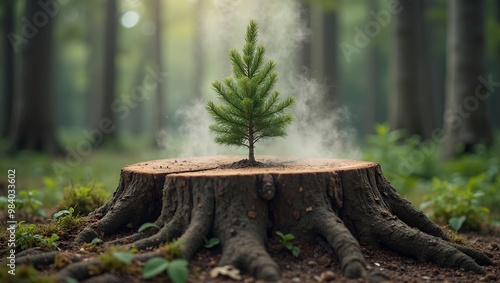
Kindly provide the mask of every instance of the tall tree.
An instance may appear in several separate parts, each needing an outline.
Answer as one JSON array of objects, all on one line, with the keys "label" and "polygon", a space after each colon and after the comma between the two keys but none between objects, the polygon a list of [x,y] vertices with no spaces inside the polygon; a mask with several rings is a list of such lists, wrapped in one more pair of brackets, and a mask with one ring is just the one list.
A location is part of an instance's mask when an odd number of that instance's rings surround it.
[{"label": "tall tree", "polygon": [[389,117],[390,129],[404,129],[410,135],[418,135],[424,138],[429,137],[432,126],[430,118],[432,114],[428,111],[431,107],[431,100],[426,87],[425,88],[424,69],[425,65],[421,63],[425,57],[421,43],[425,41],[424,33],[423,14],[423,6],[421,1],[405,1],[401,3],[402,7],[401,11],[395,15],[395,21],[393,31],[393,56],[391,62],[391,76],[392,81],[391,85]]},{"label": "tall tree", "polygon": [[328,88],[327,93],[327,98],[325,102],[325,107],[327,111],[332,111],[335,102],[338,98],[338,67],[337,47],[338,45],[338,22],[336,8],[337,1],[327,1],[328,4],[324,4],[323,21],[323,26],[322,30],[323,34],[323,57],[324,61],[323,70],[323,78],[327,84]]},{"label": "tall tree", "polygon": [[[0,137],[8,137],[12,115],[12,110],[14,103],[14,85],[15,63],[15,56],[13,47],[7,37],[4,37],[4,80],[3,97],[4,97],[2,113],[2,125],[0,125],[1,132]],[[8,35],[14,32],[14,26],[15,0],[7,0],[3,3],[4,7],[4,16],[3,20],[4,24],[4,34]]]},{"label": "tall tree", "polygon": [[[47,15],[45,24],[33,29],[34,35],[22,45],[22,58],[21,69],[22,83],[20,87],[20,94],[15,97],[15,108],[14,113],[13,126],[7,146],[7,152],[14,152],[20,150],[31,150],[45,152],[54,155],[60,155],[64,153],[56,138],[56,123],[54,105],[52,47],[52,26],[53,18]],[[36,1],[26,1],[24,16],[27,19],[33,19],[37,14],[45,12]],[[46,2],[47,6],[51,5],[52,0]]]},{"label": "tall tree", "polygon": [[106,13],[104,30],[103,65],[101,103],[100,114],[98,124],[94,126],[99,129],[104,128],[102,132],[103,136],[103,142],[112,142],[116,141],[117,135],[117,118],[112,109],[112,107],[116,94],[115,82],[116,78],[116,68],[115,63],[117,35],[117,0],[106,0]]},{"label": "tall tree", "polygon": [[[164,80],[157,82],[156,90],[156,105],[154,122],[155,138],[155,144],[157,147],[161,147],[165,146],[166,132],[166,125],[165,120],[166,118],[164,100],[164,89],[163,85],[165,82]],[[161,0],[155,0],[155,4],[154,17],[156,28],[154,38],[154,42],[153,46],[157,72],[161,73],[163,69],[162,42],[162,11]]]},{"label": "tall tree", "polygon": [[195,30],[194,53],[194,73],[193,77],[195,90],[194,91],[195,98],[200,99],[202,98],[202,93],[204,74],[205,57],[204,50],[205,50],[203,36],[204,38],[204,18],[203,12],[205,11],[204,4],[207,1],[198,0],[195,7]]},{"label": "tall tree", "polygon": [[102,40],[104,37],[104,32],[102,29],[104,18],[105,17],[101,0],[95,0],[91,1],[87,0],[84,6],[83,17],[87,18],[84,40],[88,46],[89,54],[86,64],[87,74],[89,82],[99,82],[97,83],[88,83],[86,86],[86,110],[85,123],[88,128],[99,125],[100,115],[96,115],[101,106],[101,91],[102,93],[100,82],[102,75],[102,66],[95,62],[103,62],[103,54],[101,44]]},{"label": "tall tree", "polygon": [[[311,47],[311,40],[310,35],[302,44],[300,52],[300,56],[298,56],[298,62],[300,69],[305,68],[308,72],[311,68],[311,54],[312,56]],[[301,1],[301,18],[304,23],[308,29],[311,29],[311,3],[308,1]]]},{"label": "tall tree", "polygon": [[485,77],[485,51],[484,0],[450,0],[449,5],[447,68],[446,96],[444,120],[445,140],[442,154],[444,158],[450,158],[457,154],[473,151],[476,144],[483,142],[490,145],[493,140],[488,108],[488,87],[481,87],[478,77],[481,76]]}]

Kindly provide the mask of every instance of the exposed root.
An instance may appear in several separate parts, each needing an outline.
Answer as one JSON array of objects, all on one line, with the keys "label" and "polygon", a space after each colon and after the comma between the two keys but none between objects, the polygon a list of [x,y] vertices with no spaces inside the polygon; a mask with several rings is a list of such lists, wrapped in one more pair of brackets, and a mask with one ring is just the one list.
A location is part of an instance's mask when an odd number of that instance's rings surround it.
[{"label": "exposed root", "polygon": [[224,177],[214,178],[210,181],[215,189],[215,211],[214,234],[221,239],[222,247],[222,256],[218,266],[232,265],[255,276],[257,279],[261,279],[269,281],[278,281],[281,277],[281,273],[279,267],[271,258],[264,248],[264,241],[266,238],[266,233],[268,217],[267,203],[264,199],[257,197],[256,189],[259,182],[258,177],[249,175],[251,176],[239,176],[243,182],[232,183],[236,180],[230,177]]},{"label": "exposed root", "polygon": [[89,274],[89,269],[99,270],[98,269],[100,265],[99,259],[95,258],[88,261],[82,261],[71,264],[59,271],[56,276],[56,280],[59,282],[65,282],[69,278],[73,278],[79,281],[82,281],[88,278],[94,276],[98,276],[102,274]]},{"label": "exposed root", "polygon": [[396,252],[416,258],[421,261],[431,261],[441,266],[446,267],[465,268],[463,269],[473,271],[479,274],[485,274],[484,270],[470,257],[455,248],[448,242],[440,238],[434,237],[415,229],[410,228],[406,225],[398,220],[390,221],[393,223],[388,223],[382,220],[375,220],[374,223],[378,223],[377,229],[374,229],[374,234],[379,240],[381,244]]},{"label": "exposed root", "polygon": [[336,252],[338,258],[339,258],[343,274],[348,278],[366,278],[367,275],[365,267],[365,260],[358,242],[344,225],[342,221],[337,216],[332,213],[329,213],[325,215],[317,218],[318,220],[316,228],[319,234],[327,240]]},{"label": "exposed root", "polygon": [[131,172],[121,170],[121,174],[120,183],[111,200],[91,214],[90,217],[101,218],[84,229],[75,239],[75,244],[80,244],[86,242],[90,242],[95,238],[105,237],[121,230],[128,225],[135,227],[139,227],[143,223],[152,221],[159,215],[162,204],[162,193],[165,180],[165,175],[161,174],[156,175],[144,174],[131,174]]},{"label": "exposed root", "polygon": [[20,265],[25,264],[35,266],[47,266],[54,263],[56,256],[61,252],[55,251],[47,251],[49,252],[45,252],[34,254],[26,254],[23,256],[18,256],[17,260],[15,261]]}]

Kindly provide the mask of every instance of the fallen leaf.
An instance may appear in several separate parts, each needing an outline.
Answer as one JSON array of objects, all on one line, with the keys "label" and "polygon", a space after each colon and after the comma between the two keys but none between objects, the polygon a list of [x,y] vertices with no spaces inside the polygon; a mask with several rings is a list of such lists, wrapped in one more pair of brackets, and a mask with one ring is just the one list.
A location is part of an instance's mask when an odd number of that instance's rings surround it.
[{"label": "fallen leaf", "polygon": [[220,275],[226,276],[234,280],[241,280],[240,270],[236,269],[234,266],[230,265],[225,265],[227,266],[217,267],[213,268],[210,273],[211,278],[216,278]]}]

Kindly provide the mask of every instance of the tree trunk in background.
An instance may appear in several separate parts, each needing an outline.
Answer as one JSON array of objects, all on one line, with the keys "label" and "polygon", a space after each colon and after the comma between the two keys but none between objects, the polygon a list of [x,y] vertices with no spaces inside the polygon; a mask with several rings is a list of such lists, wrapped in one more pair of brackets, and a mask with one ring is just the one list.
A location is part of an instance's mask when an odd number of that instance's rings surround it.
[{"label": "tree trunk in background", "polygon": [[[157,82],[155,90],[156,94],[156,105],[154,121],[154,128],[155,134],[154,139],[154,143],[156,147],[161,148],[166,145],[166,124],[165,122],[166,118],[164,98],[164,89],[163,84],[165,84],[165,80]],[[155,3],[154,19],[156,27],[154,38],[154,55],[156,63],[155,67],[157,72],[161,74],[163,70],[162,41],[162,25],[161,0],[156,0]]]},{"label": "tree trunk in background", "polygon": [[115,64],[117,33],[117,0],[106,0],[106,13],[104,30],[103,63],[102,85],[102,89],[99,122],[94,126],[98,129],[105,128],[105,130],[101,130],[103,137],[102,143],[115,142],[117,138],[117,119],[112,109],[112,105],[115,98],[116,88],[115,90],[116,68]]},{"label": "tree trunk in background", "polygon": [[320,4],[312,3],[310,7],[311,7],[311,40],[310,38],[311,44],[310,43],[311,53],[311,77],[316,79],[321,82],[325,81],[324,80],[324,35],[323,31],[324,25],[323,23],[324,19],[323,15],[324,11]]},{"label": "tree trunk in background", "polygon": [[[383,117],[381,117],[381,103],[382,99],[381,94],[381,75],[380,77],[381,69],[381,54],[377,40],[375,39],[368,48],[368,62],[367,66],[368,70],[368,91],[364,106],[365,114],[363,134],[370,134],[374,132],[375,124],[384,121]],[[369,7],[370,11],[379,11],[377,1],[369,1]]]},{"label": "tree trunk in background", "polygon": [[[15,56],[13,47],[8,38],[4,36],[4,78],[2,120],[0,138],[8,137],[12,120],[12,111],[14,103],[14,92]],[[4,35],[7,35],[14,32],[14,15],[15,11],[14,4],[14,0],[6,0],[4,4],[5,6],[3,24],[4,22]]]},{"label": "tree trunk in background", "polygon": [[195,30],[194,53],[194,73],[193,77],[194,81],[194,99],[202,99],[202,94],[204,74],[204,58],[207,56],[204,56],[204,30],[204,18],[203,20],[204,5],[205,1],[197,1],[195,9]]},{"label": "tree trunk in background", "polygon": [[450,158],[457,154],[473,151],[475,146],[479,143],[491,144],[493,140],[492,132],[488,112],[488,102],[491,102],[491,93],[488,94],[488,86],[484,86],[478,78],[481,76],[487,80],[485,73],[484,0],[452,0],[449,7],[447,83],[444,119],[445,141],[442,154],[445,159]]},{"label": "tree trunk in background", "polygon": [[393,56],[391,64],[391,76],[392,80],[389,115],[389,122],[391,130],[400,129],[404,129],[408,135],[418,135],[423,138],[429,137],[432,125],[428,125],[427,117],[433,114],[429,112],[431,101],[428,95],[427,88],[423,87],[422,74],[424,66],[420,63],[423,59],[422,45],[418,43],[424,39],[421,37],[422,32],[418,27],[423,25],[422,16],[423,12],[421,3],[417,1],[409,2],[402,2],[402,9],[400,13],[395,15],[394,33],[393,42]]},{"label": "tree trunk in background", "polygon": [[338,63],[337,53],[338,45],[338,23],[336,11],[332,8],[331,10],[325,10],[323,16],[323,58],[324,62],[323,69],[323,78],[327,86],[327,97],[325,103],[326,111],[331,112],[338,101],[339,78],[337,69]]},{"label": "tree trunk in background", "polygon": [[[311,67],[311,34],[307,38],[303,43],[298,58],[299,71],[310,71]],[[301,4],[301,18],[303,22],[310,31],[311,28],[311,3],[303,1]]]},{"label": "tree trunk in background", "polygon": [[[22,80],[25,83],[20,86],[20,95],[16,96],[14,113],[13,126],[7,146],[7,152],[15,152],[21,150],[31,150],[49,153],[52,155],[62,155],[64,152],[60,146],[56,138],[56,124],[54,106],[52,47],[52,17],[47,17],[47,21],[45,25],[38,28],[38,32],[22,46],[22,64],[21,68]],[[36,1],[26,1],[24,17],[28,19],[33,19],[35,13],[43,12]]]},{"label": "tree trunk in background", "polygon": [[[89,82],[86,87],[86,115],[85,119],[87,127],[91,128],[99,124],[101,109],[101,87],[100,83],[102,75],[102,67],[100,62],[103,62],[103,54],[101,46],[102,39],[104,39],[104,33],[102,29],[104,17],[103,9],[105,5],[105,2],[100,2],[92,1],[92,5],[84,5],[84,17],[88,19],[86,23],[85,41],[89,46],[89,56],[86,65]],[[95,8],[96,5],[99,8]]]},{"label": "tree trunk in background", "polygon": [[430,39],[428,32],[428,26],[425,17],[425,11],[427,11],[427,5],[426,1],[415,1],[416,9],[416,24],[414,24],[417,28],[418,49],[417,66],[416,64],[418,79],[418,94],[417,96],[420,113],[419,117],[423,133],[418,134],[424,139],[431,138],[431,134],[435,126],[433,115],[434,115],[434,106],[435,108],[432,92],[432,77],[430,74]]}]

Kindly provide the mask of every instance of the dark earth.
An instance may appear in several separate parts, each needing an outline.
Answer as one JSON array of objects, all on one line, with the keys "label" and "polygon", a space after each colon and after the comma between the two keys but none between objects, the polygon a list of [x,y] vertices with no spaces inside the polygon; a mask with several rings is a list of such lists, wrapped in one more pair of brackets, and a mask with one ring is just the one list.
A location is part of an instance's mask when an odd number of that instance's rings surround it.
[{"label": "dark earth", "polygon": [[[389,282],[473,282],[500,282],[500,227],[495,227],[487,234],[481,234],[473,232],[459,233],[458,235],[465,239],[467,243],[487,253],[493,261],[493,265],[483,267],[487,273],[486,275],[479,275],[473,272],[450,268],[444,268],[429,262],[418,262],[412,258],[402,256],[385,249],[378,249],[368,246],[362,246],[362,250],[367,262],[367,270],[372,271],[380,271],[390,278]],[[305,243],[294,239],[293,243],[300,248],[300,255],[296,258],[287,250],[282,248],[277,236],[272,238],[266,246],[272,257],[278,264],[282,271],[282,283],[292,282],[310,283],[317,282],[369,282],[363,279],[348,279],[343,276],[333,250],[323,239],[319,238],[314,242]],[[197,282],[228,283],[238,282],[253,283],[264,283],[264,281],[256,280],[248,274],[241,274],[241,280],[234,280],[224,276],[220,276],[214,279],[210,277],[210,272],[217,264],[221,255],[220,246],[209,249],[203,248],[189,261],[189,277],[188,282],[193,283]],[[166,274],[162,274],[148,280],[143,279],[138,275],[117,275],[117,282],[170,282]],[[52,265],[42,272],[52,274],[58,270]],[[65,244],[71,247],[71,241]],[[90,257],[94,254],[90,253],[86,255]],[[64,249],[64,243],[60,246]]]},{"label": "dark earth", "polygon": [[[404,257],[384,249],[378,249],[368,246],[361,247],[370,271],[377,270],[389,276],[391,282],[500,282],[500,226],[486,234],[482,234],[470,232],[460,234],[468,243],[482,250],[492,257],[494,265],[483,267],[487,273],[486,275],[479,275],[473,272],[440,267],[432,263],[421,263],[412,258]],[[301,243],[294,241],[301,251],[299,257],[295,258],[288,250],[283,249],[275,236],[268,244],[268,248],[273,258],[281,268],[283,277],[281,282],[368,282],[362,279],[347,279],[343,276],[333,251],[327,243],[320,239],[315,243]],[[210,250],[204,249],[200,250],[190,263],[190,277],[189,282],[238,282],[227,278],[210,279],[210,270],[215,267],[220,255],[220,250],[215,248]],[[250,276],[243,274],[241,282],[258,282]]]}]

